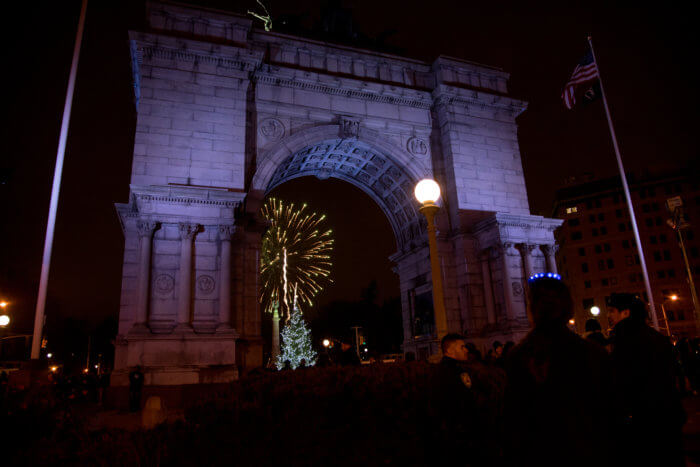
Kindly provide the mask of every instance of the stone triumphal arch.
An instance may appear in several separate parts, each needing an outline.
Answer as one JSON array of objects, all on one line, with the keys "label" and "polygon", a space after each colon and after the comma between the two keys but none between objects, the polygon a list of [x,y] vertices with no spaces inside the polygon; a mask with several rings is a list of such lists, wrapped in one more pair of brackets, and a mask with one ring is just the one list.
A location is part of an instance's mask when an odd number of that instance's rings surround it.
[{"label": "stone triumphal arch", "polygon": [[148,30],[130,32],[130,38],[137,116],[129,201],[117,206],[125,237],[121,303],[113,384],[126,384],[128,368],[141,364],[151,385],[226,381],[236,378],[241,371],[262,365],[261,313],[258,298],[259,250],[264,227],[258,211],[267,192],[285,181],[301,176],[334,177],[356,185],[371,197],[384,212],[396,237],[396,253],[390,256],[399,277],[403,317],[404,350],[424,357],[437,351],[431,307],[430,265],[425,226],[412,192],[417,181],[428,176],[437,179],[443,190],[438,243],[449,331],[466,332],[472,340],[486,344],[495,339],[519,339],[529,328],[524,302],[524,279],[535,272],[555,271],[553,231],[561,221],[530,215],[518,145],[516,119],[526,105],[507,96],[507,72],[443,56],[430,63],[259,30],[246,17],[152,1],[148,6]]}]

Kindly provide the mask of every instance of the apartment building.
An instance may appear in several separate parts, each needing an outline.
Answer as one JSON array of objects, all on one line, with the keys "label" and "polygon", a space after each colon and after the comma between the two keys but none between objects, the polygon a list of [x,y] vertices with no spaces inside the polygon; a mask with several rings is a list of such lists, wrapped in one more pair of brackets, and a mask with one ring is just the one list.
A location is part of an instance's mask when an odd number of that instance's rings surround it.
[{"label": "apartment building", "polygon": [[[593,306],[601,310],[597,318],[605,330],[608,326],[606,302],[612,292],[633,292],[647,299],[638,252],[635,243],[630,217],[619,177],[595,180],[590,176],[585,179],[572,179],[568,185],[557,191],[552,217],[564,219],[564,223],[557,233],[559,248],[557,259],[559,270],[564,280],[570,285],[574,301],[576,330],[583,333],[585,321],[595,316],[590,312]],[[692,274],[696,279],[700,273],[700,241],[695,234],[700,232],[700,188],[697,178],[681,173],[672,176],[640,177],[628,176],[632,201],[634,207],[661,331],[682,337],[699,335],[695,324],[692,299],[686,269],[677,234],[666,222],[673,216],[666,206],[667,199],[681,197],[688,226],[682,232]]]}]

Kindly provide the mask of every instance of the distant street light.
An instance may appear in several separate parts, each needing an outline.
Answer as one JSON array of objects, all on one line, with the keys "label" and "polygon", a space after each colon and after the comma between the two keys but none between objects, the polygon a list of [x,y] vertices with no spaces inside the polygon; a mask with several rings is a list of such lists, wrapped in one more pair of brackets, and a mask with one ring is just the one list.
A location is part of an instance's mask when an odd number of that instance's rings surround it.
[{"label": "distant street light", "polygon": [[0,301],[0,308],[7,308],[5,307],[9,304],[7,302],[3,300],[4,301]]},{"label": "distant street light", "polygon": [[572,325],[576,324],[575,323],[575,321],[573,318],[569,320],[569,324]]},{"label": "distant street light", "polygon": [[53,353],[47,353],[46,357],[50,359],[50,357],[51,359],[53,355],[51,354]]},{"label": "distant street light", "polygon": [[596,306],[592,306],[590,309],[591,314],[594,316],[598,316],[600,313],[600,308]]},{"label": "distant street light", "polygon": [[324,339],[322,342],[323,346],[327,348],[330,346],[330,340],[328,339]]},{"label": "distant street light", "polygon": [[440,196],[440,187],[434,180],[428,179],[424,179],[417,183],[414,192],[416,198],[422,206],[419,211],[426,217],[428,234],[433,290],[433,301],[436,327],[438,340],[442,339],[447,333],[447,324],[443,293],[440,263],[438,254],[436,236],[436,230],[434,220],[435,215],[440,208],[436,203]]},{"label": "distant street light", "polygon": [[669,296],[664,296],[664,298],[661,303],[661,307],[663,316],[665,322],[665,326],[667,331],[667,335],[670,337],[671,335],[669,322],[665,308],[665,304],[667,300],[675,301],[679,300],[679,298],[677,294],[673,294]]}]

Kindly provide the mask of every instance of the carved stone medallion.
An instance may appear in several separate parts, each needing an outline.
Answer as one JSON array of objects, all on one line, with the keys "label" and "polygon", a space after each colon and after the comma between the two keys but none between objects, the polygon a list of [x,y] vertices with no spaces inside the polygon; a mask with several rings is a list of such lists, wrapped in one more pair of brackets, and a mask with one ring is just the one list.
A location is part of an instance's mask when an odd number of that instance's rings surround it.
[{"label": "carved stone medallion", "polygon": [[427,154],[428,150],[428,146],[424,140],[416,137],[413,137],[408,140],[407,145],[407,150],[411,153],[415,155],[423,155]]},{"label": "carved stone medallion", "polygon": [[517,296],[521,296],[523,293],[523,288],[521,283],[519,282],[512,282],[512,287],[513,295],[517,297]]},{"label": "carved stone medallion", "polygon": [[215,282],[214,278],[208,275],[201,275],[197,280],[197,288],[203,293],[207,294],[213,292],[215,287]]},{"label": "carved stone medallion", "polygon": [[165,274],[159,274],[154,280],[154,292],[161,294],[166,294],[172,291],[174,287],[174,279],[171,275]]},{"label": "carved stone medallion", "polygon": [[265,118],[260,123],[259,130],[262,136],[266,138],[271,141],[279,141],[284,136],[285,130],[284,126],[278,119],[272,118]]}]

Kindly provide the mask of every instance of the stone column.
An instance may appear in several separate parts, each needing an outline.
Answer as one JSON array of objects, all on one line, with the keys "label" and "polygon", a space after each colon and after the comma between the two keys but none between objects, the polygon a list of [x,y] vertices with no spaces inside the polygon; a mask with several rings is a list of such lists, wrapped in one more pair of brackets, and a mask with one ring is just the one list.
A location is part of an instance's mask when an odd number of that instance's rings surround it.
[{"label": "stone column", "polygon": [[556,260],[555,256],[558,249],[558,246],[555,244],[546,244],[540,246],[545,256],[548,271],[546,272],[558,273],[556,264]]},{"label": "stone column", "polygon": [[480,258],[482,273],[483,287],[484,299],[487,315],[487,322],[491,324],[496,322],[495,309],[493,294],[493,290],[491,277],[490,264],[491,249],[490,248],[483,251]]},{"label": "stone column", "polygon": [[137,227],[139,238],[139,247],[140,251],[139,256],[138,283],[138,299],[134,327],[146,330],[146,323],[148,319],[148,309],[150,285],[151,260],[152,240],[153,234],[158,224],[154,221],[150,220],[138,220]]},{"label": "stone column", "polygon": [[198,224],[180,223],[179,228],[181,243],[181,249],[179,278],[177,318],[177,328],[191,328],[191,309],[192,275],[192,253],[193,239],[200,226]]},{"label": "stone column", "polygon": [[235,231],[235,226],[231,225],[219,225],[219,236],[221,243],[221,255],[219,289],[220,293],[219,298],[219,321],[218,330],[227,330],[232,328],[231,317],[231,270],[232,266],[231,245],[231,237]]},{"label": "stone column", "polygon": [[525,274],[525,282],[534,274],[532,263],[532,259],[531,252],[537,247],[534,245],[529,245],[525,243],[521,243],[516,245],[521,254],[523,262],[523,266]]},{"label": "stone column", "polygon": [[513,284],[512,277],[510,272],[508,256],[508,251],[514,244],[509,242],[504,242],[499,245],[502,261],[502,276],[504,292],[506,315],[508,321],[516,320],[515,318]]}]

